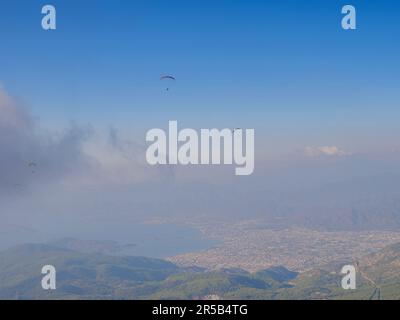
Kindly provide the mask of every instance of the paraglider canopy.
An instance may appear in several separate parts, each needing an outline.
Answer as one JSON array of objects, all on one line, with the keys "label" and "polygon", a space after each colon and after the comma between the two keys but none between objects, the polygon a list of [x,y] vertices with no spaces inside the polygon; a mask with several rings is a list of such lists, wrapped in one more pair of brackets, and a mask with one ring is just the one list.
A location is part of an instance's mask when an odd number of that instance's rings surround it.
[{"label": "paraglider canopy", "polygon": [[165,76],[162,76],[161,75],[160,80],[164,80],[168,79],[172,80],[176,80],[176,78],[172,76],[168,75],[163,75]]}]

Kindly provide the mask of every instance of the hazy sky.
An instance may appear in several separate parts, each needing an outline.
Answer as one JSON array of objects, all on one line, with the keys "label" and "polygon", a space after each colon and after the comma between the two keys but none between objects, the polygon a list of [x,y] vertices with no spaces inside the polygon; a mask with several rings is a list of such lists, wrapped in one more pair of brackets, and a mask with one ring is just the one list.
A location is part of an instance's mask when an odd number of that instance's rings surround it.
[{"label": "hazy sky", "polygon": [[[399,61],[400,3],[388,0],[350,1],[357,10],[357,31],[341,30],[341,9],[348,1],[243,1],[214,0],[190,1],[135,1],[87,0],[49,1],[57,8],[57,31],[44,31],[41,27],[43,1],[0,1],[0,149],[0,197],[2,201],[1,218],[27,225],[39,216],[49,218],[57,224],[68,216],[119,216],[122,224],[128,216],[140,215],[247,213],[267,214],[283,196],[282,190],[312,188],[340,181],[355,181],[360,178],[399,172],[400,65]],[[205,128],[256,128],[256,170],[253,176],[241,179],[234,177],[232,168],[193,168],[149,167],[145,162],[145,132],[152,128],[167,128],[168,120],[177,120],[182,127]],[[159,80],[162,74],[172,74],[178,80],[170,84]],[[34,175],[26,164],[36,160],[38,167]]]}]

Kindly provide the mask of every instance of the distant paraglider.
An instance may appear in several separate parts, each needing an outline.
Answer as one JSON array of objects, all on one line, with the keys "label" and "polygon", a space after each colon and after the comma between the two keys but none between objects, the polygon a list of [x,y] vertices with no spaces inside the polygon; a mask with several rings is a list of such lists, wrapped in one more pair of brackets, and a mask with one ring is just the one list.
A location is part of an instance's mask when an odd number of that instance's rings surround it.
[{"label": "distant paraglider", "polygon": [[[163,81],[167,81],[169,80],[176,81],[176,78],[170,75],[164,75],[160,77],[160,80]],[[168,88],[167,86],[166,91],[169,91],[169,87]]]},{"label": "distant paraglider", "polygon": [[[26,161],[25,163],[26,167],[30,170],[32,174],[34,174],[36,173],[37,163],[33,161]],[[14,190],[19,192],[23,190],[23,185],[20,183],[15,182],[12,186]]]},{"label": "distant paraglider", "polygon": [[31,161],[31,162],[28,163],[28,167],[30,168],[32,173],[35,173],[35,169],[37,166],[37,164],[36,163]]}]

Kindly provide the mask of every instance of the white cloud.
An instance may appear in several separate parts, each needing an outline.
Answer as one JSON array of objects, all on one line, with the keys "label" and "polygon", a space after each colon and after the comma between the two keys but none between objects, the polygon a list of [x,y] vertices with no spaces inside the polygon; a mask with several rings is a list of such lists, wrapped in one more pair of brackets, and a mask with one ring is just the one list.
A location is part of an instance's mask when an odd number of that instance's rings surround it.
[{"label": "white cloud", "polygon": [[83,147],[83,153],[92,160],[90,169],[83,176],[85,183],[92,183],[96,184],[100,183],[133,184],[156,180],[160,178],[159,169],[151,167],[145,162],[145,147],[133,141],[121,138],[118,134],[116,130],[112,129],[108,138],[98,131],[89,139],[86,142]]},{"label": "white cloud", "polygon": [[319,147],[309,146],[304,149],[304,153],[305,155],[310,157],[327,156],[336,156],[336,157],[349,155],[349,153],[336,146],[321,146]]},{"label": "white cloud", "polygon": [[[146,146],[129,139],[121,138],[115,128],[104,134],[92,127],[82,127],[74,125],[61,131],[46,131],[38,125],[28,111],[4,91],[0,89],[0,196],[2,191],[13,192],[19,188],[40,184],[42,188],[51,182],[61,182],[70,185],[88,185],[109,184],[118,185],[137,184],[158,181],[163,181],[174,176],[174,169],[170,167],[150,167],[145,160]],[[30,167],[29,163],[35,163],[35,168]]]}]

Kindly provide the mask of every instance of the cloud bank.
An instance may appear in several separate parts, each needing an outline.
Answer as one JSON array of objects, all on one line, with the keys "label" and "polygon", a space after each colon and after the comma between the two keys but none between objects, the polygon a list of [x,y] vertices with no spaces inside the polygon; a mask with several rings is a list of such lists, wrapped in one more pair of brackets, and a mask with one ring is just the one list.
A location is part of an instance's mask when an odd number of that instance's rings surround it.
[{"label": "cloud bank", "polygon": [[[102,131],[86,126],[71,125],[66,129],[56,132],[45,131],[21,105],[0,89],[0,243],[16,243],[24,237],[6,225],[18,225],[21,229],[37,230],[46,235],[96,238],[98,234],[112,240],[119,235],[121,228],[131,224],[156,218],[169,222],[202,219],[262,218],[274,222],[275,217],[285,218],[287,222],[306,221],[327,221],[330,217],[321,217],[324,213],[336,217],[344,208],[359,209],[356,205],[381,193],[383,197],[400,198],[391,190],[399,190],[397,180],[383,176],[381,185],[375,186],[376,176],[381,176],[383,167],[388,172],[400,173],[398,157],[374,160],[360,155],[348,157],[350,153],[336,146],[308,147],[286,159],[273,161],[256,158],[257,174],[249,177],[234,177],[230,166],[149,166],[146,162],[145,132],[139,136],[139,143],[127,138],[115,128]],[[365,189],[369,184],[359,177],[371,177],[370,191]],[[38,164],[34,169],[28,165],[32,162]],[[345,187],[351,186],[352,193]],[[111,223],[115,226],[112,231],[110,227]],[[9,233],[9,238],[1,237]],[[332,160],[339,157],[340,161]]]},{"label": "cloud bank", "polygon": [[89,128],[82,128],[74,125],[60,133],[52,134],[41,131],[37,124],[26,110],[13,99],[0,89],[0,191],[12,191],[22,186],[30,185],[36,182],[42,184],[50,181],[59,180],[69,173],[75,171],[79,168],[84,169],[88,164],[88,159],[82,149],[83,144],[90,134]]}]

